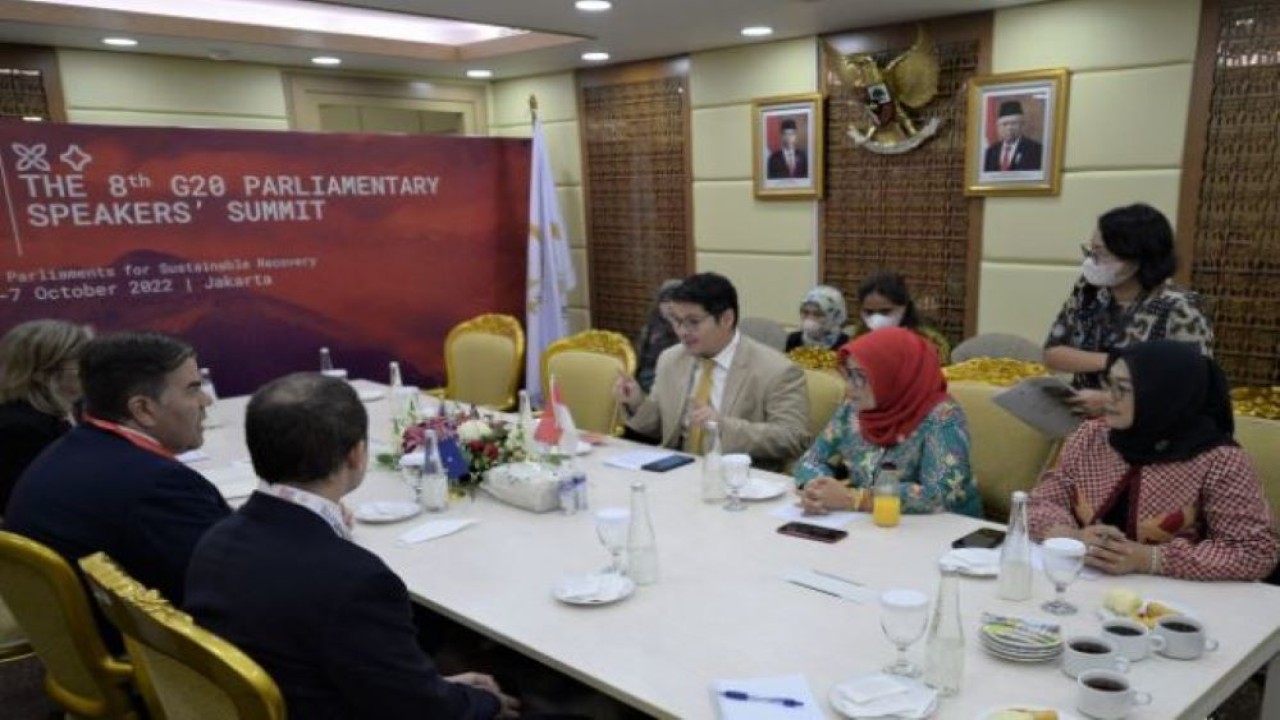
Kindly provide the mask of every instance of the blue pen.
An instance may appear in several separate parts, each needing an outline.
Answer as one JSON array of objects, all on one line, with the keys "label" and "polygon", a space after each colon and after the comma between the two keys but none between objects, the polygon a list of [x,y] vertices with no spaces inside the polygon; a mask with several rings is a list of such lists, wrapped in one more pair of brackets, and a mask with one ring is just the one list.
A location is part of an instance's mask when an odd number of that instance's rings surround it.
[{"label": "blue pen", "polygon": [[782,697],[775,697],[752,695],[746,692],[737,690],[724,690],[719,694],[728,699],[742,701],[765,702],[779,704],[788,708],[804,707],[804,702],[792,698]]}]

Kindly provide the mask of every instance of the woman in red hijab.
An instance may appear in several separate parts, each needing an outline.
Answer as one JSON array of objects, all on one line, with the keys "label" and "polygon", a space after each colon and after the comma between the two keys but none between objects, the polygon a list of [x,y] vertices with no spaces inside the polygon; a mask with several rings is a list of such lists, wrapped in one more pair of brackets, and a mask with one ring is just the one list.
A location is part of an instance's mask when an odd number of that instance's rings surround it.
[{"label": "woman in red hijab", "polygon": [[840,367],[847,380],[846,399],[817,439],[796,465],[794,473],[806,513],[823,513],[833,510],[871,510],[872,488],[879,467],[891,462],[901,474],[902,511],[909,513],[953,512],[977,517],[981,515],[981,500],[970,469],[968,429],[962,408],[948,396],[934,347],[918,334],[901,328],[886,328],[863,335],[840,348]]}]

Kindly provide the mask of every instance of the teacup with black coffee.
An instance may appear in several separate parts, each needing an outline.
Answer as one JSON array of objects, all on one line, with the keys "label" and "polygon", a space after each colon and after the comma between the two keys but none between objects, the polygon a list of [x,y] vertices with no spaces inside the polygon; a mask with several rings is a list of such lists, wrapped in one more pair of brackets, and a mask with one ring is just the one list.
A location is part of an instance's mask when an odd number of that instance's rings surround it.
[{"label": "teacup with black coffee", "polygon": [[1103,669],[1127,672],[1130,661],[1122,655],[1117,644],[1112,639],[1101,636],[1070,636],[1066,641],[1062,659],[1062,671],[1070,677],[1075,678],[1085,671],[1093,669]]},{"label": "teacup with black coffee", "polygon": [[1085,715],[1096,720],[1121,720],[1127,716],[1133,706],[1151,704],[1152,696],[1148,693],[1133,689],[1128,678],[1123,674],[1110,670],[1095,670],[1082,671],[1077,680],[1077,709]]},{"label": "teacup with black coffee", "polygon": [[1191,660],[1199,658],[1204,652],[1218,650],[1218,640],[1208,637],[1203,625],[1199,620],[1185,615],[1172,615],[1159,618],[1153,633],[1164,640],[1164,648],[1157,650],[1164,656],[1176,659]]},{"label": "teacup with black coffee", "polygon": [[1140,661],[1147,657],[1152,650],[1159,650],[1164,648],[1165,642],[1164,638],[1151,633],[1146,626],[1139,622],[1123,618],[1117,618],[1104,623],[1102,629],[1102,635],[1113,642],[1121,655],[1131,662]]}]

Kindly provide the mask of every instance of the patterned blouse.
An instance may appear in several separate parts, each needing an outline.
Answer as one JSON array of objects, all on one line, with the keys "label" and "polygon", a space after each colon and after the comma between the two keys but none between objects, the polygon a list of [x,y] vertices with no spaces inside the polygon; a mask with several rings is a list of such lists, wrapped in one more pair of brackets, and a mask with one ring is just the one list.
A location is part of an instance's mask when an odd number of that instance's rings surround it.
[{"label": "patterned blouse", "polygon": [[[1127,535],[1141,543],[1162,546],[1161,573],[1172,577],[1197,580],[1253,580],[1268,576],[1280,555],[1280,547],[1272,527],[1269,508],[1255,471],[1246,453],[1237,446],[1220,446],[1184,461],[1141,466],[1136,481],[1136,502],[1130,504]],[[1098,522],[1130,467],[1108,443],[1106,422],[1100,419],[1084,423],[1064,444],[1059,468],[1048,473],[1031,493],[1028,516],[1031,535],[1041,539],[1054,526],[1081,527]]]},{"label": "patterned blouse", "polygon": [[[1148,341],[1166,339],[1195,343],[1206,357],[1212,355],[1213,332],[1201,309],[1200,297],[1195,293],[1167,283],[1152,291],[1141,294],[1133,304],[1126,308],[1113,301],[1110,289],[1094,287],[1081,278],[1077,282],[1054,323],[1045,344],[1046,348],[1065,346],[1092,352],[1110,352]],[[1073,384],[1079,388],[1100,388],[1103,372],[1075,374]]]},{"label": "patterned blouse", "polygon": [[910,436],[896,446],[886,449],[866,441],[858,431],[857,415],[851,403],[844,401],[817,439],[796,464],[794,474],[798,487],[817,477],[847,477],[846,481],[852,488],[865,489],[873,486],[876,469],[884,462],[893,462],[902,473],[901,495],[903,512],[919,514],[949,512],[979,517],[982,511],[981,500],[971,472],[969,460],[969,436],[963,409],[950,397],[934,407]]}]

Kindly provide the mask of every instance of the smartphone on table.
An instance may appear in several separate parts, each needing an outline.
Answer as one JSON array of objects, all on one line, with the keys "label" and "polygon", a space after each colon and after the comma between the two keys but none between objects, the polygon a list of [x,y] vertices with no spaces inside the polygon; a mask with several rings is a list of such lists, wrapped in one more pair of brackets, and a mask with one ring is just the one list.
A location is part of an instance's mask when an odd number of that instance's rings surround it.
[{"label": "smartphone on table", "polygon": [[986,549],[995,548],[1001,545],[1005,537],[1006,532],[993,528],[980,528],[952,542],[952,548],[982,548]]},{"label": "smartphone on table", "polygon": [[659,460],[652,461],[641,466],[641,469],[652,472],[665,472],[694,462],[694,458],[687,455],[672,454]]},{"label": "smartphone on table", "polygon": [[806,523],[791,521],[778,528],[777,533],[828,543],[833,543],[845,538],[849,534],[845,531]]}]

